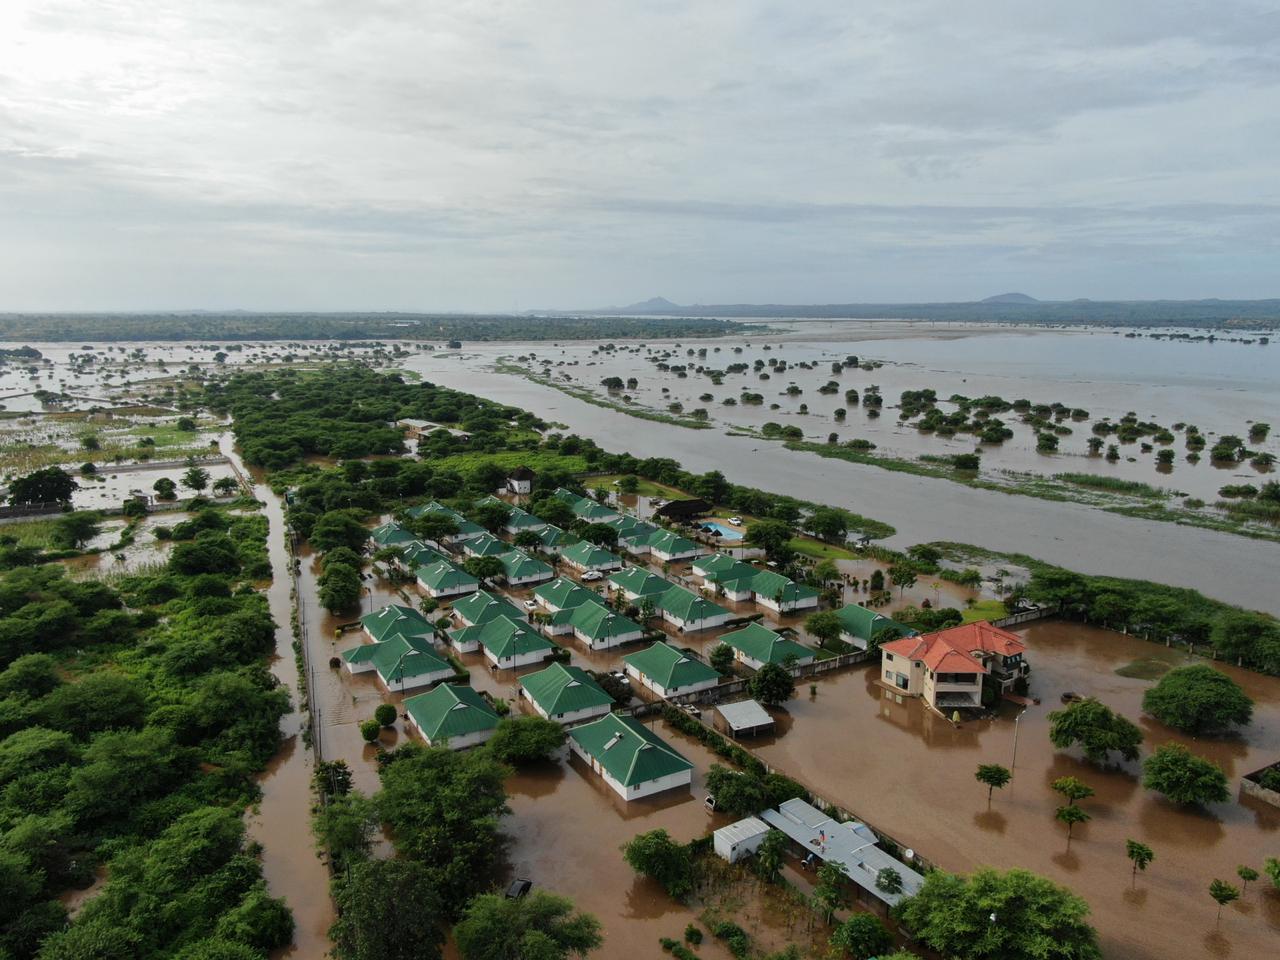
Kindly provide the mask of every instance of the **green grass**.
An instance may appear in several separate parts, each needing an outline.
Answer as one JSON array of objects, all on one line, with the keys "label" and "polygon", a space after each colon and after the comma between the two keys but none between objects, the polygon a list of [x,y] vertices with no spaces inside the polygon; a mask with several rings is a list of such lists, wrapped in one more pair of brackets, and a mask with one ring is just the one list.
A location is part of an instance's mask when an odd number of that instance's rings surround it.
[{"label": "green grass", "polygon": [[[642,478],[637,478],[638,484],[634,494],[649,497],[659,497],[669,499],[689,498],[689,494],[677,488]],[[618,488],[614,486],[614,482],[621,479],[623,475],[619,474],[612,474],[603,476],[586,478],[583,482],[585,486],[593,489],[599,487],[611,491],[620,492]]]},{"label": "green grass", "polygon": [[1060,473],[1052,475],[1053,479],[1080,487],[1148,498],[1163,499],[1171,495],[1169,491],[1141,482],[1107,476],[1082,473]]},{"label": "green grass", "polygon": [[850,560],[857,559],[858,555],[844,547],[826,543],[805,537],[798,537],[791,539],[789,546],[799,554],[817,560]]},{"label": "green grass", "polygon": [[536,450],[532,451],[507,451],[491,453],[469,452],[431,460],[432,466],[438,470],[455,470],[465,475],[484,464],[495,463],[509,470],[523,465],[538,473],[551,469],[562,470],[577,474],[590,469],[583,455],[567,455],[556,452]]},{"label": "green grass", "polygon": [[55,519],[33,519],[0,525],[0,536],[10,536],[15,537],[20,545],[34,547],[47,550],[55,548],[51,539],[55,526]]},{"label": "green grass", "polygon": [[996,621],[1008,615],[1007,609],[1003,601],[988,598],[979,600],[962,611],[962,622],[967,623],[985,620]]}]

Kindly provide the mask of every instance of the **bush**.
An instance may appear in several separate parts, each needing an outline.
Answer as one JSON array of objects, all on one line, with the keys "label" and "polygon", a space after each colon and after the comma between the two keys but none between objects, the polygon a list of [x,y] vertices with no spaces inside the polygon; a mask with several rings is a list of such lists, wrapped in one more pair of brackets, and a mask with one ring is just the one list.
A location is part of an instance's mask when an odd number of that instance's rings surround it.
[{"label": "bush", "polygon": [[684,937],[685,941],[696,946],[702,942],[703,938],[703,933],[695,924],[691,923],[686,926],[684,933]]},{"label": "bush", "polygon": [[712,933],[719,939],[724,941],[731,954],[738,960],[745,960],[750,955],[751,949],[750,937],[744,929],[732,921],[721,921],[712,928]]},{"label": "bush", "polygon": [[377,719],[369,719],[361,722],[359,729],[362,737],[368,743],[373,743],[379,740],[381,733],[382,726]]},{"label": "bush", "polygon": [[389,728],[393,726],[397,717],[397,711],[395,705],[385,703],[380,705],[375,709],[374,718],[381,728]]},{"label": "bush", "polygon": [[1143,700],[1143,709],[1160,721],[1178,730],[1194,735],[1220,733],[1235,725],[1248,725],[1252,716],[1252,701],[1234,681],[1224,673],[1206,665],[1193,665],[1172,670],[1165,674],[1155,686],[1147,691]]}]

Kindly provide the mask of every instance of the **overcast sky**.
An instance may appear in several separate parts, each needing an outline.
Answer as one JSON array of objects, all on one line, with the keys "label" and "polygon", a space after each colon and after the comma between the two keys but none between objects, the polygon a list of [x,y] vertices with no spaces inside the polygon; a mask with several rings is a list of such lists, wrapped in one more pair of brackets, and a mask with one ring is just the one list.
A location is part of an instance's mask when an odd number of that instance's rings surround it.
[{"label": "overcast sky", "polygon": [[0,310],[181,308],[501,310],[622,304],[660,294],[680,303],[968,300],[1015,289],[1043,298],[1280,297],[1280,6],[1251,0],[764,2],[365,0],[5,0],[0,1]]}]

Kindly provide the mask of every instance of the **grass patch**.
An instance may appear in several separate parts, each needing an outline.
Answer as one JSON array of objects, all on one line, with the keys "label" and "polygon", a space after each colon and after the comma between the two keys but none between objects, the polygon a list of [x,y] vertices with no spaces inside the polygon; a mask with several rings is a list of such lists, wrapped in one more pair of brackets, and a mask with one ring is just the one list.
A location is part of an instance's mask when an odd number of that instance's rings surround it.
[{"label": "grass patch", "polygon": [[1170,496],[1170,492],[1143,482],[1127,480],[1114,477],[1082,473],[1058,473],[1051,476],[1053,479],[1080,487],[1154,499],[1164,499]]},{"label": "grass patch", "polygon": [[[638,477],[638,484],[634,494],[652,498],[657,497],[668,499],[688,498],[689,494],[675,487]],[[613,484],[622,478],[622,474],[611,474],[603,476],[587,478],[583,481],[585,485],[593,489],[599,487],[615,492],[622,492]]]},{"label": "grass patch", "polygon": [[590,469],[584,457],[580,455],[568,455],[549,451],[535,450],[531,451],[507,451],[494,453],[474,452],[456,454],[429,461],[436,470],[455,470],[465,476],[484,464],[497,464],[505,469],[511,470],[523,465],[536,472],[543,472],[550,469],[562,470],[577,474],[585,472]]},{"label": "grass patch", "polygon": [[962,611],[962,623],[967,623],[985,620],[995,621],[1003,618],[1009,614],[1003,601],[989,598],[979,600]]},{"label": "grass patch", "polygon": [[844,547],[815,540],[804,537],[795,537],[789,543],[790,547],[801,555],[818,560],[851,560],[858,559],[858,555],[852,551]]},{"label": "grass patch", "polygon": [[52,535],[55,528],[55,518],[26,520],[0,525],[0,535],[14,537],[19,545],[39,548],[43,550],[49,550],[54,549]]},{"label": "grass patch", "polygon": [[1171,669],[1171,665],[1161,660],[1149,658],[1143,658],[1132,661],[1118,668],[1114,672],[1121,677],[1148,680],[1154,680],[1158,679]]}]

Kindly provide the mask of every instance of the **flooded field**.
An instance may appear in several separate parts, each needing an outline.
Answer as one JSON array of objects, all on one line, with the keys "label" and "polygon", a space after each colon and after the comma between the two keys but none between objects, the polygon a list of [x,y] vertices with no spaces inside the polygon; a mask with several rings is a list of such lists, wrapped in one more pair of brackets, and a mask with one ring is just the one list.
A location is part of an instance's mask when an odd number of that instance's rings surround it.
[{"label": "flooded field", "polygon": [[[925,709],[919,700],[901,699],[877,684],[878,668],[868,668],[817,681],[817,696],[801,693],[781,715],[776,736],[760,740],[756,753],[920,852],[946,870],[967,871],[979,865],[1027,868],[1069,886],[1089,901],[1106,957],[1158,960],[1175,957],[1263,956],[1280,940],[1280,894],[1258,885],[1225,912],[1220,929],[1206,888],[1213,878],[1233,880],[1237,864],[1259,865],[1264,857],[1280,855],[1280,810],[1248,800],[1215,805],[1208,813],[1179,810],[1140,786],[1137,763],[1105,771],[1050,746],[1046,716],[1066,690],[1094,696],[1141,725],[1145,735],[1144,753],[1175,739],[1224,766],[1234,792],[1241,775],[1274,760],[1280,750],[1280,680],[1224,667],[1256,701],[1254,721],[1239,738],[1192,741],[1140,716],[1140,698],[1151,682],[1123,677],[1114,671],[1136,660],[1156,659],[1173,666],[1184,662],[1183,654],[1145,641],[1075,624],[1047,622],[1025,628],[1034,694],[1043,699],[1020,719],[1013,781],[987,807],[986,792],[972,777],[979,762],[1012,766],[1016,708],[1007,704],[998,720],[966,722],[958,727]],[[1094,820],[1076,829],[1068,852],[1063,828],[1052,819],[1060,800],[1048,787],[1053,778],[1077,775],[1098,792],[1083,804]],[[1133,890],[1123,842],[1130,837],[1153,847],[1157,858]]]},{"label": "flooded field", "polygon": [[[520,377],[493,370],[498,355],[518,355],[524,348],[549,350],[545,344],[502,344],[414,358],[406,366],[432,381],[532,411],[612,450],[624,449],[638,457],[670,457],[696,473],[717,469],[735,481],[853,510],[893,524],[899,532],[887,544],[901,548],[924,541],[949,540],[1028,555],[1081,572],[1140,578],[1199,589],[1221,600],[1280,614],[1280,595],[1273,589],[1277,545],[1198,528],[1118,516],[1082,504],[1049,501],[962,486],[941,479],[889,472],[874,466],[834,460],[784,449],[765,441],[727,434],[723,428],[696,430],[632,418],[623,413],[597,406]],[[649,364],[636,363],[635,376],[649,373]],[[841,349],[854,353],[857,347],[842,343]]]}]

